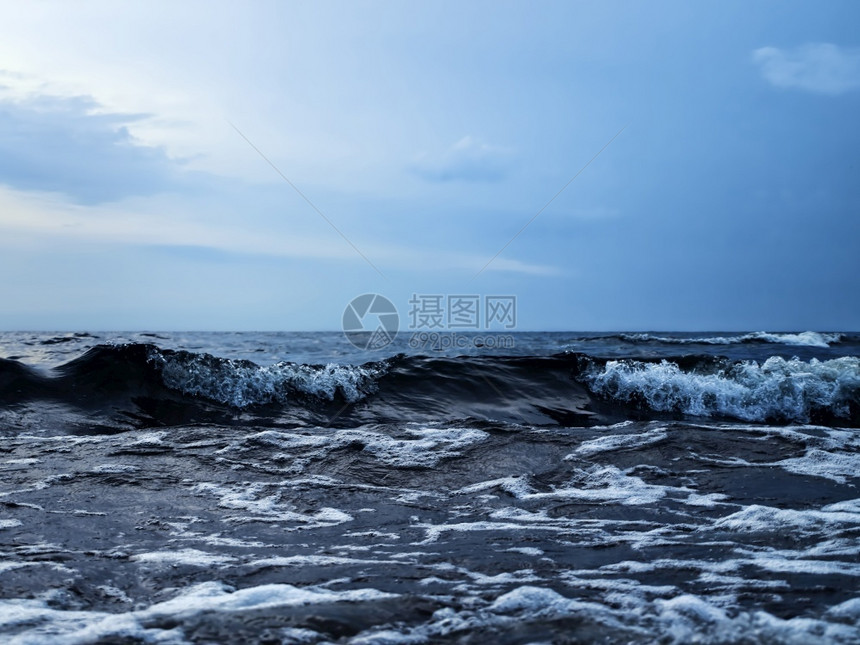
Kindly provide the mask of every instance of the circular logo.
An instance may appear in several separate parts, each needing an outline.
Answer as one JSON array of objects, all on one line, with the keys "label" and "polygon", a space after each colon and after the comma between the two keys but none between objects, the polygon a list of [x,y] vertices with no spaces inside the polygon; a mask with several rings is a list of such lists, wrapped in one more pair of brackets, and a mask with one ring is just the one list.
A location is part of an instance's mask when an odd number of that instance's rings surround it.
[{"label": "circular logo", "polygon": [[351,300],[344,311],[342,321],[342,328],[349,342],[356,347],[363,350],[374,350],[384,348],[394,340],[398,331],[399,321],[399,315],[393,303],[385,297],[379,294],[363,294]]}]

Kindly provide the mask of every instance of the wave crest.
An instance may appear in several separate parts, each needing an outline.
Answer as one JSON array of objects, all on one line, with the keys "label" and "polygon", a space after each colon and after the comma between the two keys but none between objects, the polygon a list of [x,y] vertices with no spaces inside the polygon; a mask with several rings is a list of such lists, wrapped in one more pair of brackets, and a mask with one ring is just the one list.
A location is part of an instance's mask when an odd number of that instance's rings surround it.
[{"label": "wave crest", "polygon": [[825,411],[837,417],[849,419],[860,393],[860,360],[856,357],[843,357],[827,361],[790,359],[773,356],[761,364],[751,361],[739,361],[703,371],[695,370],[685,371],[675,363],[664,360],[656,364],[633,360],[612,360],[586,370],[580,377],[594,394],[618,401],[639,404],[656,411],[677,412],[689,415],[727,417],[760,422],[774,420],[808,422],[815,413]]},{"label": "wave crest", "polygon": [[269,366],[261,366],[249,361],[219,358],[210,355],[185,352],[164,352],[154,349],[150,353],[149,360],[159,366],[163,383],[169,388],[189,395],[201,397],[238,408],[271,403],[288,403],[306,394],[323,400],[332,401],[339,396],[349,402],[355,402],[375,391],[377,378],[386,371],[383,363],[370,363],[360,366],[338,364],[312,365],[284,362]]},{"label": "wave crest", "polygon": [[[400,355],[363,365],[280,363],[269,365],[199,353],[162,349],[150,344],[99,345],[47,374],[12,360],[0,360],[0,405],[12,406],[38,400],[61,402],[69,410],[86,410],[88,419],[103,417],[105,426],[130,424],[142,427],[188,423],[245,423],[273,414],[299,424],[357,423],[478,419],[573,426],[615,423],[631,416],[631,405],[639,408],[636,418],[665,418],[665,413],[760,422],[777,421],[860,424],[860,358],[854,356],[808,361],[773,356],[762,362],[732,360],[705,354],[688,354],[663,358],[598,358],[587,354],[567,352],[553,356],[440,358]],[[345,405],[363,401],[344,414]]]},{"label": "wave crest", "polygon": [[625,334],[619,334],[617,338],[629,342],[653,342],[684,345],[690,344],[723,345],[754,343],[767,343],[800,346],[826,348],[843,340],[843,334],[806,331],[803,332],[791,333],[752,332],[737,336],[720,336],[687,338],[662,336],[645,333]]}]

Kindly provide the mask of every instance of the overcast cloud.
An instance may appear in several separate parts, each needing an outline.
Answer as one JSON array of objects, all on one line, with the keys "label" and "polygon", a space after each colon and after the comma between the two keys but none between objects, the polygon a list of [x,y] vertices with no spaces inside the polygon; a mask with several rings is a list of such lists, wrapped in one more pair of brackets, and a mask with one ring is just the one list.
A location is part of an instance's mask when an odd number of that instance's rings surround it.
[{"label": "overcast cloud", "polygon": [[[4,329],[337,329],[345,303],[359,293],[380,292],[403,308],[413,293],[517,294],[521,329],[860,329],[860,97],[860,7],[854,2],[724,3],[705,5],[665,0],[657,3],[597,2],[496,3],[292,2],[0,3],[0,314]],[[594,158],[625,125],[624,132]]]}]

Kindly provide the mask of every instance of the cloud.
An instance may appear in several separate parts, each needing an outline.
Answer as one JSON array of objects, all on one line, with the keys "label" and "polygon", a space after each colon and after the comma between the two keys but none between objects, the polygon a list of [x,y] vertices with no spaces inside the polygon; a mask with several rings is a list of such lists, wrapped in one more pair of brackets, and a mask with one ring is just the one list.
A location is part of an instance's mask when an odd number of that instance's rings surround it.
[{"label": "cloud", "polygon": [[0,182],[22,189],[63,193],[82,203],[97,203],[116,200],[131,195],[144,195],[166,190],[175,182],[179,168],[177,163],[169,159],[163,149],[142,145],[129,133],[128,124],[145,120],[148,115],[108,113],[91,96],[64,97],[34,94],[18,98],[6,92],[0,95]]},{"label": "cloud", "polygon": [[422,155],[414,165],[413,170],[420,176],[426,180],[440,182],[454,181],[493,182],[503,179],[510,165],[511,154],[508,149],[484,143],[470,136],[465,136],[443,153],[435,156],[426,154]]},{"label": "cloud", "polygon": [[[108,204],[86,205],[71,203],[58,194],[16,190],[0,184],[0,248],[5,245],[38,247],[45,243],[59,243],[63,245],[102,245],[106,248],[151,247],[192,259],[225,260],[241,258],[291,258],[363,265],[364,260],[335,234],[326,230],[324,234],[299,233],[293,228],[268,228],[250,218],[221,220],[210,212],[213,204],[195,199],[170,205],[175,196],[133,199]],[[424,272],[429,268],[441,271],[458,270],[469,276],[486,264],[488,257],[454,250],[413,247],[355,238],[355,243],[367,257],[383,269],[393,268]],[[554,267],[499,257],[488,267],[488,271],[541,276],[558,274]]]},{"label": "cloud", "polygon": [[791,50],[772,47],[765,47],[755,50],[752,55],[753,62],[758,66],[764,78],[773,85],[780,88],[798,89],[821,94],[837,95],[860,88],[860,48],[841,48],[833,44],[825,43],[810,43]]},{"label": "cloud", "polygon": [[94,205],[70,204],[62,195],[10,189],[0,185],[0,230],[6,238],[14,233],[31,235],[38,239],[64,239],[72,243],[100,243],[110,245],[139,245],[205,249],[234,254],[326,259],[352,259],[357,256],[351,248],[329,237],[314,237],[272,232],[261,227],[255,230],[247,220],[219,221],[204,211],[210,204],[192,201],[171,204],[171,200],[156,197]]}]

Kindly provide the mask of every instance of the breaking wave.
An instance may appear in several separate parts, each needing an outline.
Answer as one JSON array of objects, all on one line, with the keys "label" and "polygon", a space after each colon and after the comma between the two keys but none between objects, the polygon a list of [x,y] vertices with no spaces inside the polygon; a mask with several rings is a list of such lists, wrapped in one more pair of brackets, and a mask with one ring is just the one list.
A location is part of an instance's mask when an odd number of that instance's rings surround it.
[{"label": "breaking wave", "polygon": [[586,370],[580,377],[595,394],[617,401],[635,404],[655,411],[676,412],[694,416],[735,418],[747,421],[808,421],[818,413],[826,412],[845,420],[855,416],[860,392],[860,358],[844,357],[827,361],[788,359],[773,356],[761,364],[751,361],[705,363],[703,368],[684,370],[676,363],[664,360],[657,363],[632,360],[612,360]]},{"label": "breaking wave", "polygon": [[694,416],[761,422],[803,422],[860,425],[860,358],[848,356],[827,360],[772,357],[762,361],[737,360],[697,354],[658,359],[611,359],[570,352],[551,356],[481,356],[435,357],[399,355],[364,365],[280,363],[269,365],[135,343],[115,346],[100,345],[47,374],[10,359],[0,359],[0,405],[15,406],[33,400],[56,400],[72,409],[85,409],[88,419],[104,417],[107,425],[121,421],[137,427],[206,422],[252,424],[262,416],[274,416],[292,424],[381,423],[400,421],[455,421],[469,418],[518,424],[578,427],[617,422],[632,417],[640,419]]},{"label": "breaking wave", "polygon": [[189,395],[202,397],[238,408],[275,402],[285,404],[302,394],[329,401],[341,397],[348,402],[355,402],[376,390],[376,379],[386,371],[384,363],[369,363],[363,366],[342,365],[333,363],[325,365],[307,365],[284,362],[269,366],[261,366],[249,361],[218,358],[207,354],[196,354],[188,352],[167,352],[151,348],[148,359],[158,365],[164,383],[167,387]]},{"label": "breaking wave", "polygon": [[663,336],[645,333],[632,333],[619,334],[614,337],[626,342],[638,343],[643,342],[655,342],[665,344],[690,345],[688,344],[722,345],[757,343],[766,343],[787,345],[825,348],[843,341],[844,335],[839,333],[827,333],[808,331],[794,333],[781,333],[759,332],[748,333],[736,336],[711,336],[687,338]]}]

